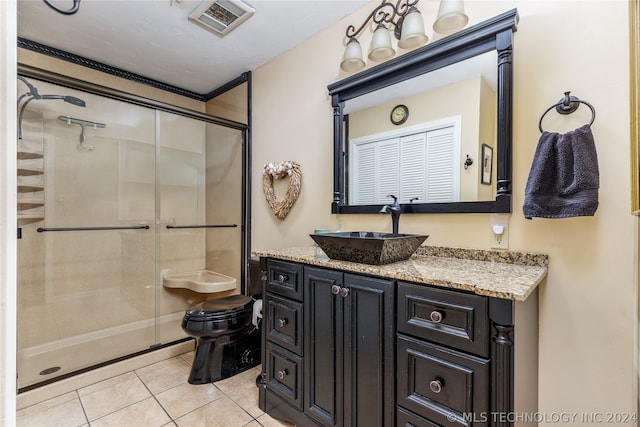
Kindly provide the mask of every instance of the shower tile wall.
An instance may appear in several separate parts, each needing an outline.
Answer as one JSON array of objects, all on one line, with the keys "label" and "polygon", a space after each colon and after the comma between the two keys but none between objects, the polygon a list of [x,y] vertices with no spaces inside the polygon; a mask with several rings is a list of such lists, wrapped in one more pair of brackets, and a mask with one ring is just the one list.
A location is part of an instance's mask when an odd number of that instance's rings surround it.
[{"label": "shower tile wall", "polygon": [[[44,142],[45,220],[22,225],[23,237],[18,243],[18,359],[19,388],[56,376],[184,337],[180,325],[184,310],[205,297],[186,290],[170,290],[162,287],[161,271],[186,271],[207,268],[230,274],[229,268],[207,263],[207,246],[228,242],[208,239],[204,229],[168,230],[166,224],[185,225],[206,223],[205,184],[207,140],[219,140],[203,122],[41,82],[33,81],[41,93],[62,93],[84,99],[88,107],[83,108],[56,101],[33,101],[28,107],[39,114],[25,114],[25,141]],[[37,232],[37,227],[92,227],[150,225],[150,230]],[[80,127],[57,119],[61,115],[104,123],[104,128],[85,127],[86,144],[96,148],[92,151],[78,151]],[[237,258],[228,264],[237,266],[232,275],[239,280],[239,249]],[[44,369],[61,367],[52,375],[39,375]],[[237,233],[233,247],[239,248],[240,238]],[[210,252],[229,251],[212,247]],[[232,222],[241,222],[239,214]]]}]

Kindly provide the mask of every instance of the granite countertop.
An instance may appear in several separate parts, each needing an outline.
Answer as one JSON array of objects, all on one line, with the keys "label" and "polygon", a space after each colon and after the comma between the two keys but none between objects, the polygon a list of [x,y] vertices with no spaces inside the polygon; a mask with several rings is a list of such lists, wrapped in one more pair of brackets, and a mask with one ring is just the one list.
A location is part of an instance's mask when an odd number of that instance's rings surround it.
[{"label": "granite countertop", "polygon": [[548,255],[506,251],[478,250],[429,246],[421,246],[409,260],[378,266],[329,259],[322,250],[314,246],[252,251],[253,255],[297,262],[318,266],[359,273],[472,292],[476,294],[524,302],[546,276],[548,267]]}]

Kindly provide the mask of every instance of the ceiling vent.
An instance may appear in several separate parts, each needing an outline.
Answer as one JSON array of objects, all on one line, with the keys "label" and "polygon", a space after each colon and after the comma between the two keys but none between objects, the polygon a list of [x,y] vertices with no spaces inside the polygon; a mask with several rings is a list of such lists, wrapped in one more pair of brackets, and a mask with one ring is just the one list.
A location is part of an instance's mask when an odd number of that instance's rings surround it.
[{"label": "ceiling vent", "polygon": [[251,17],[256,10],[239,0],[207,0],[202,2],[189,14],[189,19],[202,25],[213,32],[220,37],[224,37],[242,23]]}]

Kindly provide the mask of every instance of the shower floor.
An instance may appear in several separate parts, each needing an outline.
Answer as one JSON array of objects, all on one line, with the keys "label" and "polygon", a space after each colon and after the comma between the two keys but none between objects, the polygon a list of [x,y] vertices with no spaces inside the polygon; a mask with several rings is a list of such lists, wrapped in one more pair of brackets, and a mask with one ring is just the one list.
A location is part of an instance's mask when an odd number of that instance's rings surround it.
[{"label": "shower floor", "polygon": [[[18,388],[23,388],[73,372],[144,350],[160,343],[164,344],[187,337],[181,329],[181,321],[184,314],[183,310],[153,318],[143,318],[142,314],[121,298],[119,300],[97,298],[93,296],[92,301],[111,301],[111,303],[93,307],[71,300],[38,306],[31,306],[19,313],[18,334],[17,368],[18,374]],[[110,315],[106,317],[108,306],[112,308]],[[120,324],[114,324],[114,313]],[[107,323],[111,319],[111,326]],[[82,311],[76,308],[83,307]]]}]

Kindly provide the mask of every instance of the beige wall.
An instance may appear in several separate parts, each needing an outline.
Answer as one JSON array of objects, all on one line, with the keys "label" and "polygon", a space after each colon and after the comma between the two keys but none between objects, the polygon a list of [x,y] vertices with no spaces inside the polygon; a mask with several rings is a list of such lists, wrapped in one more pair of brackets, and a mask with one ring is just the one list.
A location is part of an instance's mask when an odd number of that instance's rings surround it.
[{"label": "beige wall", "polygon": [[[634,365],[634,281],[635,219],[629,213],[629,111],[627,2],[621,1],[466,1],[466,8],[473,24],[517,6],[521,20],[515,37],[513,214],[509,215],[404,215],[400,221],[401,232],[428,233],[430,245],[478,248],[489,248],[489,227],[492,222],[509,222],[509,249],[547,253],[550,258],[549,275],[540,287],[539,403],[541,412],[634,412],[637,393]],[[253,187],[252,248],[259,249],[312,244],[308,235],[315,228],[389,230],[391,225],[388,215],[331,215],[332,184],[332,111],[326,85],[346,76],[339,71],[345,26],[360,23],[378,2],[373,0],[371,5],[261,67],[253,73]],[[538,137],[537,121],[546,108],[557,101],[566,90],[594,104],[598,114],[593,130],[598,150],[601,182],[600,207],[594,217],[553,220],[525,220],[521,211],[524,189]],[[303,179],[301,195],[284,222],[277,220],[269,209],[261,190],[261,169],[267,161],[293,160],[301,164]],[[583,108],[570,117],[545,117],[545,127],[560,131],[571,130],[590,118]],[[430,27],[436,1],[420,3]],[[361,39],[364,48],[369,40]]]},{"label": "beige wall", "polygon": [[244,83],[206,102],[206,113],[212,115],[236,121],[242,123],[247,123],[247,101],[248,83]]}]

